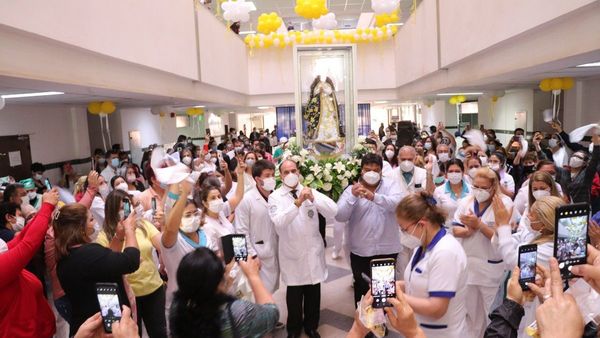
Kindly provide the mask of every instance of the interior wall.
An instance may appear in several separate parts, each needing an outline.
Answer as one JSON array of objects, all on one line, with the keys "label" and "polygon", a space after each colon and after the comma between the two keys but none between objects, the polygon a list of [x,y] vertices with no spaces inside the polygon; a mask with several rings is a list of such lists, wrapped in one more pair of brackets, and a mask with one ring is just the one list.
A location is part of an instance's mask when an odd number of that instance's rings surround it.
[{"label": "interior wall", "polygon": [[[110,140],[108,137],[108,133],[104,133],[106,145],[107,149],[111,149],[113,144],[121,144],[121,149],[124,146],[123,141],[128,139],[122,137],[121,111],[118,108],[116,111],[108,116],[108,125],[110,132]],[[102,137],[102,131],[99,115],[86,114],[90,148],[92,153],[96,149],[104,149],[104,145]],[[106,124],[103,120],[104,128],[106,128]]]},{"label": "interior wall", "polygon": [[564,93],[564,111],[570,118],[563,118],[563,126],[565,130],[570,131],[580,126],[592,123],[600,123],[600,94],[600,78],[577,80],[574,88]]},{"label": "interior wall", "polygon": [[[47,164],[77,159],[82,159],[90,156],[90,145],[88,139],[86,112],[83,108],[60,105],[12,105],[9,100],[6,106],[0,113],[0,135],[4,136],[22,134],[28,134],[30,138],[31,153],[32,161]],[[58,169],[48,170],[45,174],[53,184],[57,183],[60,175]],[[79,170],[78,166],[74,169]]]},{"label": "interior wall", "polygon": [[[498,99],[495,109],[494,119],[489,121],[485,128],[495,129],[497,137],[504,146],[512,136],[515,128],[515,113],[521,111],[527,111],[527,131],[532,131],[533,127],[533,115],[534,111],[533,107],[534,103],[534,94],[532,89],[507,90],[504,96]],[[499,130],[506,130],[506,132],[499,132]]]}]

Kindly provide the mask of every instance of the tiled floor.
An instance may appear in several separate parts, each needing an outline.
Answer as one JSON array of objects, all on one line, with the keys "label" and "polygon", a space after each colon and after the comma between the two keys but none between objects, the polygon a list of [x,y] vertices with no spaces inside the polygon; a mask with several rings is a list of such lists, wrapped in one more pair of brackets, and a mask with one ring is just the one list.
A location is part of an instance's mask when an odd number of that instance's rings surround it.
[{"label": "tiled floor", "polygon": [[[327,231],[327,238],[328,246],[326,249],[326,260],[328,267],[328,279],[321,285],[321,312],[319,332],[323,338],[341,338],[345,337],[347,332],[352,326],[354,313],[352,281],[352,277],[349,262],[343,257],[335,261],[331,257],[333,239],[331,238],[333,231],[329,225]],[[285,323],[287,316],[287,310],[285,302],[285,285],[280,285],[280,289],[275,292],[274,296],[280,311],[280,321]],[[274,338],[287,337],[287,331],[284,329],[274,332]],[[394,332],[391,332],[385,337],[401,337]]]}]

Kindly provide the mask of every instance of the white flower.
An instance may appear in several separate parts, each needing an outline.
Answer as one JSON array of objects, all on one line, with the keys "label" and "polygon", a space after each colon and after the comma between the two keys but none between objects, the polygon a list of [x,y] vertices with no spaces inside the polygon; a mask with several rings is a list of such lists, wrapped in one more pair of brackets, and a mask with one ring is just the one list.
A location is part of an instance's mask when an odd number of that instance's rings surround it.
[{"label": "white flower", "polygon": [[332,169],[330,168],[328,169],[326,165],[326,169],[323,170],[323,174],[326,176],[330,175],[331,173],[329,169]]},{"label": "white flower", "polygon": [[297,162],[301,162],[302,158],[302,157],[298,155],[295,155],[290,158],[293,160],[293,161],[299,163]]},{"label": "white flower", "polygon": [[331,190],[332,188],[332,184],[330,183],[324,183],[322,189],[327,192]]},{"label": "white flower", "polygon": [[360,144],[356,144],[353,148],[353,151],[360,151],[364,149],[364,146]]},{"label": "white flower", "polygon": [[325,175],[324,177],[324,181],[326,182],[330,182],[333,181],[333,176],[329,175]]},{"label": "white flower", "polygon": [[315,175],[317,179],[321,179],[323,177],[323,173],[321,172],[320,172]]},{"label": "white flower", "polygon": [[332,164],[330,163],[326,163],[325,166],[325,168],[331,170],[332,168]]},{"label": "white flower", "polygon": [[356,176],[357,175],[357,171],[358,170],[354,169],[350,172],[352,172],[352,176]]},{"label": "white flower", "polygon": [[290,150],[285,150],[282,156],[284,158],[289,158],[292,154]]},{"label": "white flower", "polygon": [[353,176],[351,171],[347,171],[344,173],[344,177],[349,178],[351,178]]},{"label": "white flower", "polygon": [[359,143],[363,143],[366,142],[366,136],[362,135],[361,135],[357,138],[357,142]]},{"label": "white flower", "polygon": [[344,190],[349,184],[349,181],[345,178],[343,180],[342,178],[341,185]]},{"label": "white flower", "polygon": [[309,174],[306,178],[304,182],[305,184],[309,184],[313,182],[315,178],[313,175],[314,174]]},{"label": "white flower", "polygon": [[321,167],[317,164],[319,163],[315,163],[314,165],[310,167],[310,171],[314,173],[315,174],[319,174],[321,171]]},{"label": "white flower", "polygon": [[333,167],[333,169],[334,169],[339,173],[343,172],[345,169],[346,168],[344,164],[341,161],[337,161]]},{"label": "white flower", "polygon": [[296,137],[290,137],[288,140],[288,144],[296,144]]},{"label": "white flower", "polygon": [[309,153],[306,149],[302,149],[302,151],[301,149],[299,153],[300,155],[300,156],[304,157],[308,155]]}]

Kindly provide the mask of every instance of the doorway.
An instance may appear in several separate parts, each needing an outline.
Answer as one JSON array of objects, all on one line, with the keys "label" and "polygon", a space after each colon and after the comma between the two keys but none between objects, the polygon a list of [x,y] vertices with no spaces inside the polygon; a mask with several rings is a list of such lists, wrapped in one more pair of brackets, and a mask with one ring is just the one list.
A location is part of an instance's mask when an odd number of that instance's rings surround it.
[{"label": "doorway", "polygon": [[29,135],[15,135],[11,136],[0,136],[0,177],[9,176],[14,177],[16,181],[31,177],[31,166],[32,162]]},{"label": "doorway", "polygon": [[131,157],[131,163],[141,163],[143,153],[141,145],[141,136],[140,131],[136,130],[135,130],[128,132],[129,136],[129,146]]}]

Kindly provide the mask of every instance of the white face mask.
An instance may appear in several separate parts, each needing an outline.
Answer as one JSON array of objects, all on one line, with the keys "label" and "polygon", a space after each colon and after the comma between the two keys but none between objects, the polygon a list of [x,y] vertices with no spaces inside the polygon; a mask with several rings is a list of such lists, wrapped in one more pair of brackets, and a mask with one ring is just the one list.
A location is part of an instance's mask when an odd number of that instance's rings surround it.
[{"label": "white face mask", "polygon": [[185,156],[184,158],[183,156],[182,163],[184,163],[184,164],[189,166],[192,162],[192,158],[189,156]]},{"label": "white face mask", "polygon": [[108,185],[104,184],[99,186],[98,190],[103,199],[106,199],[107,195],[110,193],[110,189],[109,189]]},{"label": "white face mask", "polygon": [[573,168],[578,168],[582,167],[585,162],[581,159],[577,157],[574,156],[570,158],[569,162],[569,166]]},{"label": "white face mask", "polygon": [[27,193],[28,195],[29,200],[33,200],[37,198],[37,194],[36,191],[31,191]]},{"label": "white face mask", "polygon": [[299,178],[297,174],[296,174],[291,173],[286,175],[283,181],[283,183],[287,186],[291,188],[295,188],[297,185],[299,181]]},{"label": "white face mask", "polygon": [[490,163],[489,166],[489,168],[496,172],[498,172],[500,169],[500,164],[496,163]]},{"label": "white face mask", "polygon": [[13,230],[16,232],[22,231],[25,225],[25,218],[18,216],[17,215],[15,224],[13,226]]},{"label": "white face mask", "polygon": [[482,165],[483,166],[487,165],[487,157],[485,156],[481,156],[479,157]]},{"label": "white face mask", "polygon": [[395,152],[391,150],[387,150],[386,149],[385,154],[389,161],[390,160],[394,157]]},{"label": "white face mask", "polygon": [[448,161],[449,161],[450,157],[449,159],[449,154],[447,153],[441,153],[439,154],[438,155],[439,161],[444,162],[444,163]]},{"label": "white face mask", "polygon": [[557,140],[552,138],[548,142],[549,147],[553,148],[557,146],[558,145],[558,141]]},{"label": "white face mask", "polygon": [[137,178],[136,178],[135,174],[130,174],[132,175],[127,175],[127,182],[132,184],[133,183],[135,182]]},{"label": "white face mask", "polygon": [[39,174],[35,174],[34,177],[35,180],[41,181],[43,179],[43,175]]},{"label": "white face mask", "polygon": [[185,233],[192,233],[197,231],[200,225],[200,220],[198,216],[193,216],[189,217],[183,217],[181,221],[180,229]]},{"label": "white face mask", "polygon": [[262,179],[263,183],[262,188],[267,191],[272,191],[275,189],[276,183],[275,179],[272,177],[267,177],[269,178]]},{"label": "white face mask", "polygon": [[251,159],[246,159],[245,161],[246,165],[250,167],[254,165],[253,164],[255,163],[255,160]]},{"label": "white face mask", "polygon": [[402,230],[402,232],[400,238],[400,244],[412,250],[421,245],[422,245],[422,238],[424,234],[422,231],[421,238],[418,238],[412,234],[416,231],[416,226],[410,234]]},{"label": "white face mask", "polygon": [[400,163],[400,169],[404,172],[411,172],[414,168],[414,163],[411,161],[405,160]]},{"label": "white face mask", "polygon": [[431,149],[432,145],[430,142],[426,142],[424,145],[424,148],[427,150]]},{"label": "white face mask", "polygon": [[537,200],[541,198],[541,197],[550,196],[551,194],[550,190],[536,190],[532,192],[533,197]]},{"label": "white face mask", "polygon": [[473,188],[472,191],[475,198],[478,202],[478,203],[482,203],[487,201],[489,200],[491,195],[489,191],[483,189],[477,188]]},{"label": "white face mask", "polygon": [[6,243],[1,239],[0,240],[0,255],[7,251],[8,251],[8,247]]},{"label": "white face mask", "polygon": [[223,200],[221,199],[215,199],[217,200],[213,200],[208,203],[208,208],[211,212],[215,213],[219,213],[223,210],[224,204]]},{"label": "white face mask", "polygon": [[119,184],[115,187],[116,190],[120,190],[126,192],[128,191],[128,187],[127,183],[124,182]]},{"label": "white face mask", "polygon": [[369,172],[365,172],[362,176],[363,180],[369,185],[373,186],[378,184],[381,178],[381,175],[378,173],[374,171],[367,171]]},{"label": "white face mask", "polygon": [[451,184],[457,184],[461,182],[462,180],[463,174],[461,173],[452,172],[447,174],[447,177]]},{"label": "white face mask", "polygon": [[217,163],[217,158],[212,157],[211,160],[212,163],[215,164]]},{"label": "white face mask", "polygon": [[474,168],[469,169],[468,171],[468,175],[473,179],[474,179],[476,173],[479,168],[474,167]]},{"label": "white face mask", "polygon": [[542,235],[540,230],[536,230],[531,227],[531,221],[529,217],[525,215],[524,219],[524,223],[525,227],[530,233],[534,234],[536,238]]}]

